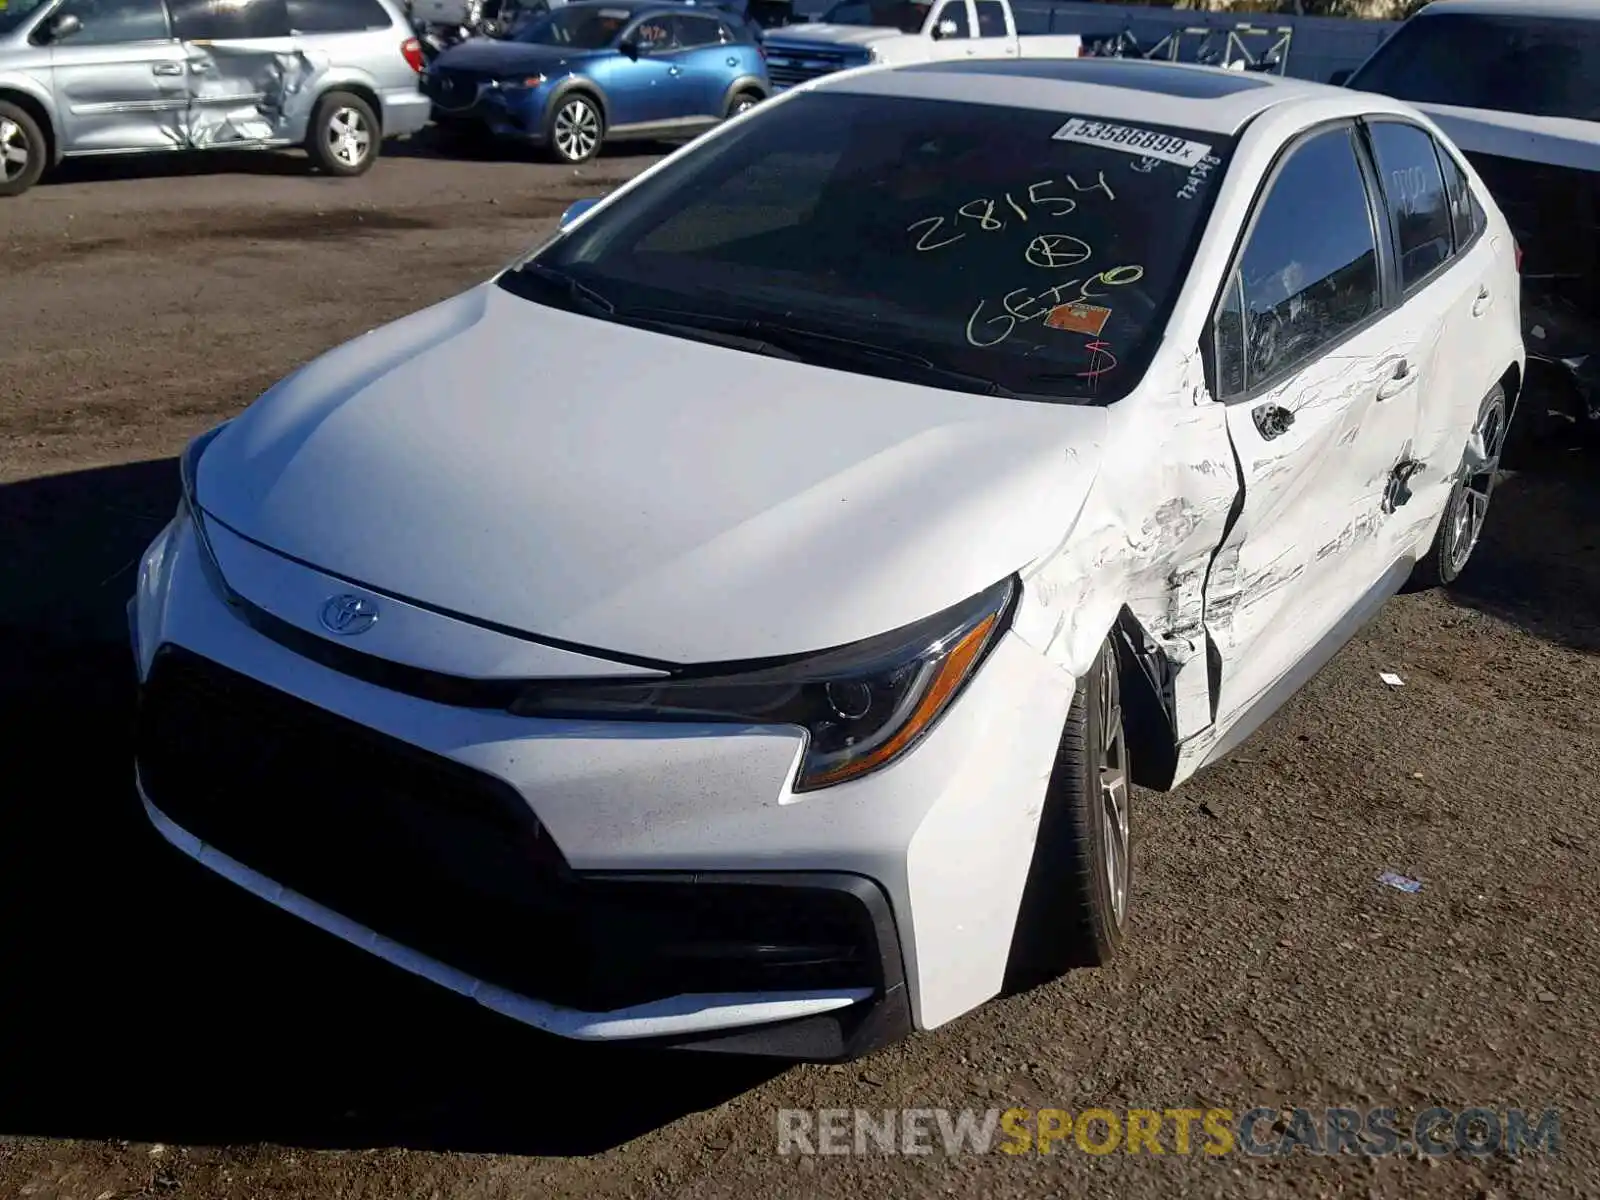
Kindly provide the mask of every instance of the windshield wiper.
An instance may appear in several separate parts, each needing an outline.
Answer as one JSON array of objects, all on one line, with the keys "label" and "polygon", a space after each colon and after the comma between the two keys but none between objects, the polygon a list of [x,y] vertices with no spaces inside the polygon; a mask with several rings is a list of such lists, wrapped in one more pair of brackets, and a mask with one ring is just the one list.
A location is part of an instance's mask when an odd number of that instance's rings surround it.
[{"label": "windshield wiper", "polygon": [[828,360],[864,365],[875,362],[908,370],[933,382],[957,385],[965,390],[1014,399],[1018,395],[989,379],[943,367],[920,355],[896,347],[755,319],[661,309],[639,309],[620,314],[619,319],[643,324],[646,320],[662,325],[676,325],[748,341],[755,352],[779,351],[778,355],[823,366]]},{"label": "windshield wiper", "polygon": [[616,306],[602,294],[563,271],[531,260],[512,273],[511,279],[525,275],[556,286],[564,290],[566,299],[603,317],[611,318],[616,316]]}]

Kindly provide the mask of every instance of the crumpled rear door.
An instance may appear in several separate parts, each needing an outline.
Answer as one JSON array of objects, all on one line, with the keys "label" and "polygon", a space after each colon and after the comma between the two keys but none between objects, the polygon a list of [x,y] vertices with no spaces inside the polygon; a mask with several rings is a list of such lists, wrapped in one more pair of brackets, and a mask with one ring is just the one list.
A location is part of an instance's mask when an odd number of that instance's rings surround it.
[{"label": "crumpled rear door", "polygon": [[326,57],[294,49],[289,39],[269,39],[277,45],[257,43],[186,42],[184,46],[188,61],[189,103],[185,133],[188,144],[194,148],[211,148],[235,144],[300,140],[317,93],[315,81],[327,68]]}]

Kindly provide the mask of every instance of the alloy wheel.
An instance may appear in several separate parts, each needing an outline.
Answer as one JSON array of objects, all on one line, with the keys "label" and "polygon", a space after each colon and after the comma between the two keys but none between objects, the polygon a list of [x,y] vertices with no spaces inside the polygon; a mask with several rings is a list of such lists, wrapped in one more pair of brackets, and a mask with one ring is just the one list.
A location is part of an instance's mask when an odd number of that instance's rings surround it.
[{"label": "alloy wheel", "polygon": [[600,134],[599,114],[586,101],[579,99],[569,100],[559,111],[554,124],[554,139],[558,150],[563,157],[571,161],[578,161],[589,157],[598,145]]},{"label": "alloy wheel", "polygon": [[1448,565],[1452,575],[1458,574],[1465,566],[1480,538],[1498,473],[1507,428],[1504,398],[1498,394],[1484,407],[1467,445],[1463,478],[1459,486],[1449,519]]},{"label": "alloy wheel", "polygon": [[372,134],[364,115],[352,107],[340,107],[331,114],[325,133],[331,154],[339,162],[350,168],[358,166],[366,158],[372,143]]},{"label": "alloy wheel", "polygon": [[1114,921],[1118,929],[1124,924],[1128,901],[1130,862],[1129,772],[1115,648],[1108,645],[1103,653],[1100,675],[1099,702],[1099,761],[1098,780],[1106,882]]},{"label": "alloy wheel", "polygon": [[28,169],[32,152],[28,137],[20,124],[8,119],[0,118],[0,183],[9,183],[21,177]]}]

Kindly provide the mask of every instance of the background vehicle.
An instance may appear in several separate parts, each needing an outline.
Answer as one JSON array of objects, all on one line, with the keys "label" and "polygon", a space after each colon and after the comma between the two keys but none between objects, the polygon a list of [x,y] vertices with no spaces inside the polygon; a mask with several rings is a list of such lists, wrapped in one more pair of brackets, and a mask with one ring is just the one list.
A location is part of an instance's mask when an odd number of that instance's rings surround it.
[{"label": "background vehicle", "polygon": [[305,147],[315,166],[333,175],[354,176],[370,168],[385,137],[415,132],[426,124],[429,105],[416,86],[422,51],[403,14],[390,0],[252,0],[224,7],[194,0],[14,0],[0,11],[0,195],[16,195],[35,183],[45,168],[64,157],[194,149]]},{"label": "background vehicle", "polygon": [[1133,783],[1168,789],[1231,751],[1335,652],[1396,588],[1453,580],[1475,548],[1522,369],[1511,234],[1479,182],[1426,117],[1385,98],[1215,69],[1087,59],[942,64],[821,79],[703,137],[582,212],[497,278],[361,337],[304,367],[182,455],[183,508],[142,562],[130,622],[142,685],[137,774],[153,822],[176,847],[296,915],[523,1021],[573,1038],[643,1040],[794,1057],[848,1057],[914,1028],[935,1028],[1002,991],[1114,955],[1128,928]]},{"label": "background vehicle", "polygon": [[792,27],[781,33],[770,33],[764,38],[773,85],[779,90],[833,71],[879,62],[895,64],[966,59],[1077,57],[1084,43],[1078,35],[1019,35],[1009,0],[843,0],[825,12],[820,22]]},{"label": "background vehicle", "polygon": [[[1349,87],[1398,97],[1428,112],[1466,154],[1504,210],[1523,252],[1523,320],[1530,355],[1555,369],[1544,376],[1571,404],[1573,417],[1600,423],[1600,5],[1572,0],[1436,0],[1398,30],[1346,81]],[[1542,418],[1546,405],[1537,405],[1527,415]]]},{"label": "background vehicle", "polygon": [[423,90],[433,103],[438,124],[450,137],[482,134],[521,139],[541,146],[558,161],[577,163],[595,156],[605,141],[693,136],[765,99],[771,87],[755,31],[743,21],[715,8],[625,0],[620,3],[587,2],[565,5],[521,30],[510,41],[476,39],[443,52],[424,73]]}]

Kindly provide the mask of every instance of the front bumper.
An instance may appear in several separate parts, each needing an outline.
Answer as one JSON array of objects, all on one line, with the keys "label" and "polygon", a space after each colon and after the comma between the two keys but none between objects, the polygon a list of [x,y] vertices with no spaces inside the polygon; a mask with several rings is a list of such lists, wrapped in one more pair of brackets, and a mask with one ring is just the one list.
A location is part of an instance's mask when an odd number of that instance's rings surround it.
[{"label": "front bumper", "polygon": [[[1073,685],[1015,637],[1003,638],[955,706],[910,756],[868,778],[798,797],[788,790],[802,742],[792,730],[535,720],[410,695],[316,662],[245,618],[211,587],[188,520],[178,519],[147,552],[131,622],[142,683],[138,753],[140,780],[153,821],[175,846],[258,895],[396,964],[536,1027],[571,1038],[642,1040],[815,1060],[852,1057],[908,1030],[940,1025],[1000,991],[1043,796]],[[478,677],[524,666],[530,644],[513,639],[500,655],[482,639],[503,636],[386,601],[385,619],[367,636],[373,651],[426,671],[453,657]],[[311,638],[320,600],[349,587],[212,527],[223,575],[276,620]]]},{"label": "front bumper", "polygon": [[480,80],[454,80],[446,76],[435,75],[425,78],[421,91],[431,107],[431,119],[439,124],[478,125],[495,136],[538,142],[545,138],[545,113],[549,95],[549,88],[507,88],[496,81]]}]

